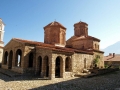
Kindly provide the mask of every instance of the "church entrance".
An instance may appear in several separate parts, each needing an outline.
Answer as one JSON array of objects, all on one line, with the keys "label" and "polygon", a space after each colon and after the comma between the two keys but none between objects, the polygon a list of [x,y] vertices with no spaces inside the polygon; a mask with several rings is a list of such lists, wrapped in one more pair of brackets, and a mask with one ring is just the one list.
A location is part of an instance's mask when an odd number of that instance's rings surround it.
[{"label": "church entrance", "polygon": [[13,51],[11,49],[9,57],[8,69],[11,69],[12,67],[12,63],[13,55]]},{"label": "church entrance", "polygon": [[55,64],[56,62],[55,69],[55,76],[56,78],[60,78],[60,57],[58,57],[57,56],[56,60]]}]

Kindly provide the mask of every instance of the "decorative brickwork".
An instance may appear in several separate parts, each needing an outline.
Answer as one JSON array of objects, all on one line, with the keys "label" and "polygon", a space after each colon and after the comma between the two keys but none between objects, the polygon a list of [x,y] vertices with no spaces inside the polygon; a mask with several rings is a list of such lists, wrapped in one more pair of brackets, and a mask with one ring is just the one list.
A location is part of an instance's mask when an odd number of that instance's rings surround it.
[{"label": "decorative brickwork", "polygon": [[45,32],[44,39],[44,43],[51,44],[58,46],[60,46],[64,47],[66,43],[66,37],[65,39],[66,35],[66,28],[62,25],[59,23],[55,21],[51,23],[44,27],[44,34]]}]

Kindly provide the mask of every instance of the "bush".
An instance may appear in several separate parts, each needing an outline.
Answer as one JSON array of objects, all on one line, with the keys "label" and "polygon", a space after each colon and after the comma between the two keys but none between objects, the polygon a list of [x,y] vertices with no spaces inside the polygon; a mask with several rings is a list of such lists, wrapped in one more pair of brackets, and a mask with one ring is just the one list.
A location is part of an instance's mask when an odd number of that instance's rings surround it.
[{"label": "bush", "polygon": [[106,65],[103,66],[106,68],[108,68],[110,66],[106,64]]}]

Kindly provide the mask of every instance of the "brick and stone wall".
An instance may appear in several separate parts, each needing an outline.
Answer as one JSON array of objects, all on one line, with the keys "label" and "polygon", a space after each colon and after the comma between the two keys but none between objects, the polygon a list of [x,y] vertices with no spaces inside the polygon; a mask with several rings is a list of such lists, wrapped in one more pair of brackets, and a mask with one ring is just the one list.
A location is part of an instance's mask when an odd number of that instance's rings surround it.
[{"label": "brick and stone wall", "polygon": [[76,54],[72,55],[72,65],[73,71],[74,73],[78,73],[82,72],[84,68],[88,69],[92,67],[91,66],[93,61],[93,55],[86,54],[78,53],[74,53]]},{"label": "brick and stone wall", "polygon": [[81,38],[80,40],[76,40],[72,42],[72,47],[78,49],[89,49],[93,47],[93,41],[91,40],[84,39],[82,40]]},{"label": "brick and stone wall", "polygon": [[104,68],[104,54],[100,52],[94,52],[94,54],[93,58],[95,59],[97,54],[98,56],[99,54],[100,58],[98,64],[99,69],[100,68]]}]

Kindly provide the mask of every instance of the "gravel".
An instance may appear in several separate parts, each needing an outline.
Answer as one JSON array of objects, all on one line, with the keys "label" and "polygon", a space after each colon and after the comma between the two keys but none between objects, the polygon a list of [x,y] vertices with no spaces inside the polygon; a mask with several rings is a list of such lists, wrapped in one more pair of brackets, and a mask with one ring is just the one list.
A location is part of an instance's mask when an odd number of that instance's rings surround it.
[{"label": "gravel", "polygon": [[57,78],[53,80],[44,80],[40,78],[24,77],[21,76],[17,77],[9,77],[0,73],[0,90],[120,90],[120,71],[115,72],[110,74],[107,74],[103,75],[90,78],[86,78],[74,77],[65,79],[59,78]]}]

